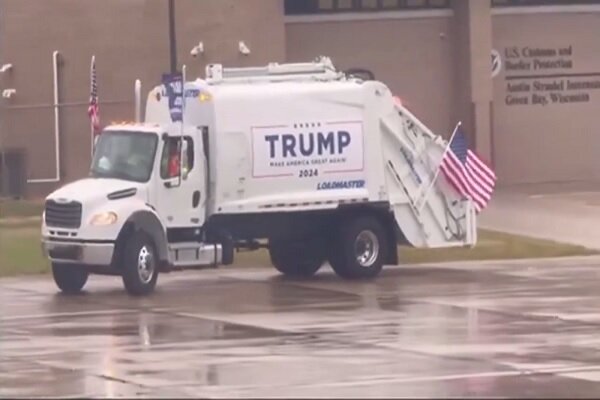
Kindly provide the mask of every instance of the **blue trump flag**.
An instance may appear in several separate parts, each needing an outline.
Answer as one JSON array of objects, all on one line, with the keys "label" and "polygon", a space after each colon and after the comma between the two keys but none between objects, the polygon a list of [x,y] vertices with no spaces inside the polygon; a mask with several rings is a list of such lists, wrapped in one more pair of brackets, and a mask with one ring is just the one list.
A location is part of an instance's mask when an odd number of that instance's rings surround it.
[{"label": "blue trump flag", "polygon": [[180,73],[174,73],[172,74],[163,74],[162,79],[162,83],[165,87],[166,93],[168,99],[170,115],[173,122],[182,121],[183,107],[183,75]]}]

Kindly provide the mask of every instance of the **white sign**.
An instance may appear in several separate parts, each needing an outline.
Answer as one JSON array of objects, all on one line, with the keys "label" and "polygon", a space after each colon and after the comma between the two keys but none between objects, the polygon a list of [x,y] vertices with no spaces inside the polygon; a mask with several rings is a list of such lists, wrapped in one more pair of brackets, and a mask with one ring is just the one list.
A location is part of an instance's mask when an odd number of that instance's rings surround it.
[{"label": "white sign", "polygon": [[500,72],[502,68],[502,61],[500,53],[496,50],[492,49],[491,53],[492,73],[492,77],[496,77]]},{"label": "white sign", "polygon": [[251,132],[253,152],[253,177],[257,178],[274,177],[316,177],[333,173],[362,171],[364,167],[364,141],[362,126],[362,121],[331,121],[333,122],[301,123],[287,125],[255,127],[251,128]]}]

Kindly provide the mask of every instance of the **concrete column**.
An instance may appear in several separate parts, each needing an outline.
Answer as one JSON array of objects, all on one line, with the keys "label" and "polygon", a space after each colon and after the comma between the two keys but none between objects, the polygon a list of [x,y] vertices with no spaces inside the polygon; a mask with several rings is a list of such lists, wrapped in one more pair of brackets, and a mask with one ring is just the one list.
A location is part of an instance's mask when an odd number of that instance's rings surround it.
[{"label": "concrete column", "polygon": [[483,158],[492,161],[492,150],[491,113],[492,91],[491,62],[492,37],[491,2],[480,0],[452,0],[455,17],[455,46],[457,56],[455,60],[456,76],[456,91],[459,100],[456,106],[457,119],[463,121],[463,126],[469,139],[470,147],[475,148]]}]

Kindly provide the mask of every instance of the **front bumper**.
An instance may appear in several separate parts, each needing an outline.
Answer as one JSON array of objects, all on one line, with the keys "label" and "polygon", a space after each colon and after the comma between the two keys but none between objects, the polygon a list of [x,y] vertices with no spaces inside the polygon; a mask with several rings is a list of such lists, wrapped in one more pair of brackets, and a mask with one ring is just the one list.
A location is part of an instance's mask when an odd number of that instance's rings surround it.
[{"label": "front bumper", "polygon": [[69,263],[73,263],[98,266],[111,266],[115,246],[113,242],[70,241],[58,239],[42,238],[42,250],[45,256],[54,262]]}]

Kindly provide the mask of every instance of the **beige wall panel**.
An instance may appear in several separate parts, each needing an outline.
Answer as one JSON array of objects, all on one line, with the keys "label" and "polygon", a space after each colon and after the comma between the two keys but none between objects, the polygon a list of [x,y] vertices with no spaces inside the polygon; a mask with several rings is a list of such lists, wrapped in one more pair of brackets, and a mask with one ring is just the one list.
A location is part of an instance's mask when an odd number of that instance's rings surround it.
[{"label": "beige wall panel", "polygon": [[[502,71],[494,78],[493,137],[496,166],[501,181],[505,183],[516,183],[594,180],[600,178],[600,129],[600,12],[583,13],[543,13],[493,16],[493,46],[502,56]],[[536,56],[525,48],[540,49]],[[573,83],[590,86],[575,88]],[[549,76],[532,78],[527,76]]]},{"label": "beige wall panel", "polygon": [[294,62],[311,60],[320,55],[330,56],[337,67],[343,69],[354,67],[368,68],[375,74],[377,79],[384,82],[407,103],[409,109],[428,126],[440,135],[448,136],[456,123],[453,106],[455,89],[454,70],[454,45],[452,23],[452,18],[446,17],[408,19],[329,22],[288,23],[286,27],[288,60]]},{"label": "beige wall panel", "polygon": [[[221,63],[229,67],[262,65],[271,62],[281,62],[285,60],[285,33],[283,19],[283,1],[277,0],[176,0],[177,26],[177,47],[180,64],[186,64],[189,77],[204,76],[205,65],[209,63]],[[195,58],[191,56],[190,50],[201,41],[204,45],[204,53]],[[238,49],[238,41],[244,41],[251,51],[249,55],[242,55]]]}]

